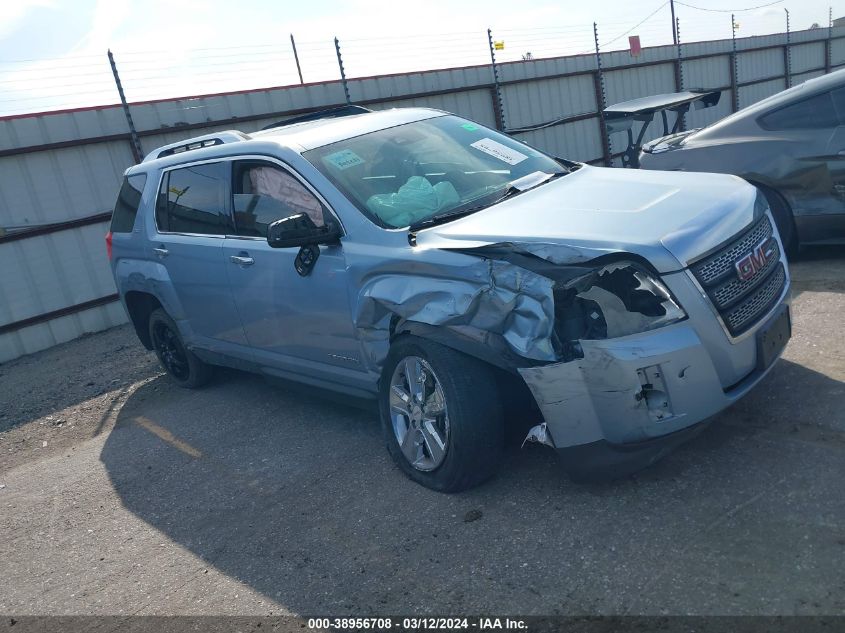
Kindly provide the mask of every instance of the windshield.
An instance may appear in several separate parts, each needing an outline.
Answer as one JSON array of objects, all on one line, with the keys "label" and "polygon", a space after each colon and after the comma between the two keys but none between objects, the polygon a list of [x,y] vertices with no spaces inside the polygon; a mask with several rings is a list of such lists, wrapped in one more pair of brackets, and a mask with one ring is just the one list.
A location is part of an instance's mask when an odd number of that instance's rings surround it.
[{"label": "windshield", "polygon": [[348,139],[305,152],[304,156],[342,191],[362,212],[379,225],[392,228],[406,227],[434,217],[478,208],[496,202],[519,179],[537,184],[543,181],[543,174],[553,176],[567,171],[560,163],[548,156],[509,137],[456,116],[442,116],[385,129]]}]

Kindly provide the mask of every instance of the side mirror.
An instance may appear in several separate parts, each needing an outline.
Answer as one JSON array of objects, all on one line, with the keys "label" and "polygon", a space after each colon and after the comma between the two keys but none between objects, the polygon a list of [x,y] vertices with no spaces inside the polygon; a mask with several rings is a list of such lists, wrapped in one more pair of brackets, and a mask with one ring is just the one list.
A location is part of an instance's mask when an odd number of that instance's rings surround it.
[{"label": "side mirror", "polygon": [[276,248],[300,247],[337,242],[341,235],[340,229],[334,223],[318,227],[306,213],[298,213],[288,217],[275,221],[268,226],[267,235],[267,241],[270,246]]}]

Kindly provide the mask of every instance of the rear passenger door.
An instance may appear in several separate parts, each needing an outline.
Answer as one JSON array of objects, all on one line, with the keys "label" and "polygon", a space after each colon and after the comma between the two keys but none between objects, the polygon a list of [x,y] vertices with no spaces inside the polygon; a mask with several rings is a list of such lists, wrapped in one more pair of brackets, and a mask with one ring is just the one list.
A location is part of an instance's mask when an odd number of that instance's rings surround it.
[{"label": "rear passenger door", "polygon": [[150,245],[152,258],[166,269],[184,313],[175,317],[183,328],[187,325],[188,344],[223,354],[237,353],[237,346],[241,346],[241,356],[245,352],[246,339],[228,287],[226,268],[222,260],[223,236],[232,229],[229,205],[229,161],[194,164],[172,168],[163,173],[158,195],[155,218],[156,232]]},{"label": "rear passenger door", "polygon": [[341,244],[321,245],[319,258],[311,271],[305,276],[298,274],[294,263],[300,248],[273,248],[266,242],[267,228],[272,222],[300,212],[307,213],[318,226],[328,222],[340,223],[311,186],[290,168],[272,160],[256,158],[232,161],[232,178],[234,229],[224,242],[224,259],[233,297],[255,358],[266,368],[274,368],[279,374],[294,373],[301,379],[306,376],[332,380],[353,380],[362,372],[359,351],[352,324],[345,259]]}]

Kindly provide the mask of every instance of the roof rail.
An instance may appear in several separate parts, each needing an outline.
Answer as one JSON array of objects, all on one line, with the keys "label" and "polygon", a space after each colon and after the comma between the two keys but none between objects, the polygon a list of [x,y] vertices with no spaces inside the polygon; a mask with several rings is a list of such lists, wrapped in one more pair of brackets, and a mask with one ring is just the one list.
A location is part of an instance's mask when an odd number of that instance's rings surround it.
[{"label": "roof rail", "polygon": [[151,152],[145,157],[143,163],[160,158],[207,147],[242,141],[250,139],[250,136],[239,131],[235,130],[228,130],[209,134],[184,140],[157,148]]},{"label": "roof rail", "polygon": [[361,114],[372,112],[373,111],[362,106],[354,105],[346,105],[338,107],[312,112],[273,123],[262,128],[263,131],[300,123],[327,118],[336,118]]}]

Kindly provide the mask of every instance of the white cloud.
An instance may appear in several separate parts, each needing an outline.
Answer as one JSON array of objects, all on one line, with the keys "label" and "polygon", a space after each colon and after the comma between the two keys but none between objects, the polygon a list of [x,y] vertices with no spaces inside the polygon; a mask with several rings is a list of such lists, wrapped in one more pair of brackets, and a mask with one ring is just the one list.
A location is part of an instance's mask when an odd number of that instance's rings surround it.
[{"label": "white cloud", "polygon": [[93,18],[90,29],[86,34],[73,48],[71,53],[92,52],[104,52],[109,46],[118,31],[124,24],[131,14],[132,8],[132,0],[98,0],[93,13]]},{"label": "white cloud", "polygon": [[55,8],[55,0],[7,0],[4,2],[0,2],[0,38],[8,37],[19,29],[27,14],[34,9],[39,8]]}]

